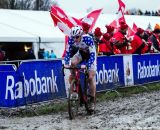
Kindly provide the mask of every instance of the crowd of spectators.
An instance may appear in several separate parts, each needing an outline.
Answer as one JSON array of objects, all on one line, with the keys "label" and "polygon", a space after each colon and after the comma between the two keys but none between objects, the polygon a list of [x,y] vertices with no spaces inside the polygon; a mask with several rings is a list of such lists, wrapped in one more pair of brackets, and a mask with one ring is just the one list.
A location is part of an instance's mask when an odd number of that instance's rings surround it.
[{"label": "crowd of spectators", "polygon": [[160,16],[160,10],[153,11],[149,11],[147,10],[143,12],[142,10],[138,9],[132,9],[128,10],[124,13],[127,15],[138,15],[151,16]]},{"label": "crowd of spectators", "polygon": [[53,59],[57,58],[57,57],[53,50],[50,51],[50,52],[46,50],[43,48],[44,49],[39,49],[38,55],[38,59]]},{"label": "crowd of spectators", "polygon": [[160,52],[160,27],[157,23],[153,31],[149,30],[145,30],[141,28],[137,27],[136,31],[135,29],[135,34],[131,35],[128,34],[128,26],[124,21],[120,21],[119,25],[121,25],[117,28],[115,28],[113,27],[108,25],[104,26],[106,27],[106,32],[104,33],[100,30],[102,29],[98,27],[92,32],[94,33],[90,33],[87,30],[89,25],[85,24],[82,24],[83,30],[85,30],[84,34],[85,33],[88,33],[89,35],[93,37],[96,47],[98,56],[99,55],[105,55],[110,56],[108,55],[125,54],[138,54],[151,53],[155,53]]},{"label": "crowd of spectators", "polygon": [[[22,53],[23,52],[17,54],[21,54],[16,56],[17,55],[15,55],[16,57],[15,56],[15,60],[31,60],[36,59],[36,57],[32,48],[31,48],[26,51]],[[49,51],[51,52],[44,50],[46,49],[40,49],[38,53],[38,59],[52,59],[57,58],[57,57],[53,50]],[[7,61],[14,60],[13,57],[8,58],[10,57],[8,56],[7,56],[5,51],[0,48],[0,61]],[[10,59],[11,58],[13,59]]]}]

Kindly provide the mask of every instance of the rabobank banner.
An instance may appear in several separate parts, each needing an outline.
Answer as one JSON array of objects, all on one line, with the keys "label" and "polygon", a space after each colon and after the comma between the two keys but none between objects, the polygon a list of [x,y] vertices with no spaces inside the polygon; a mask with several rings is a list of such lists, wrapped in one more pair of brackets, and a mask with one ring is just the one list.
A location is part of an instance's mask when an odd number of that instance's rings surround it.
[{"label": "rabobank banner", "polygon": [[14,107],[28,104],[33,103],[40,102],[48,100],[50,100],[62,97],[66,97],[65,85],[64,84],[64,78],[61,69],[62,65],[62,61],[60,60],[53,60],[51,61],[34,61],[22,62],[17,71],[1,72],[0,73],[0,82],[1,86],[0,91],[0,107]]},{"label": "rabobank banner", "polygon": [[113,89],[117,87],[121,87],[124,86],[124,73],[123,60],[123,56],[102,56],[97,58],[97,66],[96,79],[97,91],[100,91],[109,89]]},{"label": "rabobank banner", "polygon": [[[0,107],[14,107],[50,100],[67,97],[67,93],[69,85],[67,76],[69,76],[70,72],[71,71],[67,70],[67,75],[64,81],[64,77],[62,71],[62,60],[44,60],[42,61],[28,61],[22,62],[18,68],[14,65],[10,64],[0,65]],[[97,57],[96,85],[97,91],[101,91],[115,89],[118,87],[133,86],[131,85],[142,84],[152,82],[160,80],[160,54],[150,54],[146,55],[141,55],[107,56],[103,56]]]},{"label": "rabobank banner", "polygon": [[133,66],[134,80],[134,84],[141,84],[155,81],[159,81],[160,79],[160,54],[150,54],[146,55],[133,55]]}]

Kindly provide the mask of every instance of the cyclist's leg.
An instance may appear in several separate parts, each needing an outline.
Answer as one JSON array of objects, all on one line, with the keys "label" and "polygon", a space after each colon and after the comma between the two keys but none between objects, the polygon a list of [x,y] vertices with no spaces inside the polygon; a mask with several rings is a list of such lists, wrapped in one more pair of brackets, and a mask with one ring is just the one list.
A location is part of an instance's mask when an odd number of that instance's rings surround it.
[{"label": "cyclist's leg", "polygon": [[96,72],[93,70],[89,70],[88,74],[89,74],[88,80],[90,91],[90,95],[93,97],[97,96],[96,95],[96,83],[95,78]]},{"label": "cyclist's leg", "polygon": [[89,77],[88,76],[88,80],[90,91],[90,97],[91,95],[90,101],[91,103],[90,106],[91,104],[90,109],[93,110],[94,110],[95,106],[96,94],[96,77],[95,79],[96,73],[96,64],[95,63],[93,64],[92,65],[88,73]]}]

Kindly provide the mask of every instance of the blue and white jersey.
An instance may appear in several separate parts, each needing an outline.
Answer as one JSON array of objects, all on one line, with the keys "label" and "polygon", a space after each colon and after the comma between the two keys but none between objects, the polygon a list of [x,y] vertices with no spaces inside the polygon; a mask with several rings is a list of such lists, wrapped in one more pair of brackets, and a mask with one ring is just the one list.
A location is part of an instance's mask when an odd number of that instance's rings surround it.
[{"label": "blue and white jersey", "polygon": [[92,37],[87,34],[83,35],[82,34],[81,41],[78,43],[74,42],[74,40],[71,36],[68,40],[68,45],[66,49],[66,53],[65,57],[64,61],[65,59],[65,64],[69,65],[70,60],[71,56],[71,52],[73,47],[78,48],[78,50],[81,55],[83,60],[84,60],[83,56],[84,54],[84,57],[90,57],[87,60],[88,64],[88,68],[90,68],[93,63],[96,62],[96,50],[94,42]]}]

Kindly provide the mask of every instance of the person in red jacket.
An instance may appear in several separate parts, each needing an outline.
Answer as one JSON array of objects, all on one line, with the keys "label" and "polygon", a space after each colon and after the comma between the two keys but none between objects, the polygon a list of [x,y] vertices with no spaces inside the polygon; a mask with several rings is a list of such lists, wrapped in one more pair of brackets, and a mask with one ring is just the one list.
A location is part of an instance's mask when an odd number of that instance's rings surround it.
[{"label": "person in red jacket", "polygon": [[113,45],[113,48],[114,54],[127,54],[128,52],[128,41],[126,37],[125,36],[127,32],[128,28],[128,26],[123,20],[121,23],[120,21],[120,26],[118,32],[115,33],[112,38],[111,41]]},{"label": "person in red jacket", "polygon": [[103,34],[101,31],[101,30],[98,26],[94,31],[93,35],[94,33],[94,41],[96,48],[96,52],[98,52],[98,45],[101,41],[101,39],[100,41],[101,37]]},{"label": "person in red jacket", "polygon": [[142,39],[144,34],[144,30],[141,28],[137,28],[137,31],[134,36],[132,41],[131,42],[131,47],[132,49],[130,51],[131,54],[141,54],[145,53],[145,44],[143,40]]},{"label": "person in red jacket", "polygon": [[113,26],[107,25],[105,26],[107,30],[107,33],[109,33],[111,37],[113,36],[115,28]]},{"label": "person in red jacket", "polygon": [[110,41],[110,37],[111,38],[109,33],[105,33],[104,35],[103,33],[103,36],[101,40],[101,41],[98,46],[99,46],[99,50],[98,54],[101,55],[105,55],[110,56],[108,55],[113,55],[112,49]]}]

